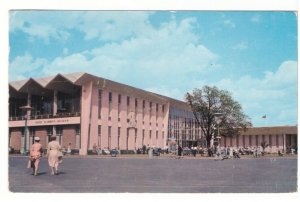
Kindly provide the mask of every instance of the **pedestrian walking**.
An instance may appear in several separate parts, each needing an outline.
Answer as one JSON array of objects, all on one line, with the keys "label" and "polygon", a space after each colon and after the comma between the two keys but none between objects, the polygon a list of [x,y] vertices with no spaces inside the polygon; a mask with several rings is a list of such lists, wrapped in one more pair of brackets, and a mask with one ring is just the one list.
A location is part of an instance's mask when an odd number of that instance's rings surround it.
[{"label": "pedestrian walking", "polygon": [[63,161],[60,159],[62,156],[61,147],[57,141],[56,140],[56,136],[52,136],[50,139],[51,141],[48,145],[47,151],[48,161],[49,165],[51,169],[51,175],[58,174],[58,165]]},{"label": "pedestrian walking", "polygon": [[71,143],[69,143],[67,149],[67,154],[71,154]]},{"label": "pedestrian walking", "polygon": [[178,157],[181,158],[182,158],[182,150],[183,150],[181,146],[179,144],[178,149]]},{"label": "pedestrian walking", "polygon": [[192,152],[194,157],[196,157],[197,151],[197,147],[195,146],[196,147],[192,147]]},{"label": "pedestrian walking", "polygon": [[38,142],[40,142],[40,138],[38,137],[34,137],[34,142],[35,142],[30,148],[30,166],[33,170],[32,175],[37,176],[38,174],[38,170],[40,161],[42,154],[42,150],[43,152],[42,145]]},{"label": "pedestrian walking", "polygon": [[229,158],[232,159],[233,159],[233,148],[231,147],[229,147]]}]

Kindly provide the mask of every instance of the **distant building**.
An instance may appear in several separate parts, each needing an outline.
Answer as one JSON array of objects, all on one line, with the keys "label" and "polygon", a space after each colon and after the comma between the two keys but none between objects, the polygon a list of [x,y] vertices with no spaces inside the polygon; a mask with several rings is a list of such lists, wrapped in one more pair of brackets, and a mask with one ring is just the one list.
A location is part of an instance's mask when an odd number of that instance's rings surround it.
[{"label": "distant building", "polygon": [[230,146],[239,148],[244,147],[256,147],[261,146],[261,142],[266,142],[269,146],[264,150],[267,152],[274,153],[278,152],[278,150],[282,151],[291,152],[291,149],[297,149],[297,126],[276,126],[274,127],[262,127],[250,128],[244,132],[244,130],[240,136],[234,137],[226,137],[222,136],[221,141],[221,146],[225,146],[230,147]]},{"label": "distant building", "polygon": [[[24,147],[25,120],[27,116],[26,149],[32,144],[35,136],[40,137],[42,146],[46,147],[51,136],[56,136],[61,145],[67,148],[70,143],[72,149],[78,149],[81,155],[86,155],[88,150],[92,150],[94,145],[104,149],[134,150],[140,148],[144,145],[152,147],[159,147],[163,148],[178,144],[184,147],[189,147],[193,145],[206,145],[200,129],[188,105],[184,102],[126,85],[85,73],[74,73],[72,74],[58,74],[54,76],[42,78],[31,78],[20,81],[9,82],[9,146],[21,151]],[[271,143],[273,151],[280,148],[286,149],[297,142],[297,127],[272,127],[268,128],[252,128],[238,138],[221,138],[221,145],[248,146],[259,144],[263,140]],[[27,112],[20,108],[28,105],[33,108]]]}]

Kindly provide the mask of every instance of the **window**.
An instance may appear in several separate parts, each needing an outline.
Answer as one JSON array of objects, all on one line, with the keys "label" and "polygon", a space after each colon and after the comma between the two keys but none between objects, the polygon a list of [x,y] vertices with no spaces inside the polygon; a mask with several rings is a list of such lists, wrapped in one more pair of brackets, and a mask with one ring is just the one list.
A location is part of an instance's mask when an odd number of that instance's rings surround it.
[{"label": "window", "polygon": [[80,127],[81,126],[77,125],[75,131],[76,129],[76,135],[80,135]]},{"label": "window", "polygon": [[127,106],[130,106],[130,96],[127,96]]},{"label": "window", "polygon": [[279,147],[279,135],[276,135],[276,147]]},{"label": "window", "polygon": [[35,128],[31,127],[30,130],[30,136],[35,136]]},{"label": "window", "polygon": [[135,130],[135,148],[136,150],[137,137],[137,127]]},{"label": "window", "polygon": [[135,114],[137,114],[138,103],[138,99],[136,97],[135,99]]},{"label": "window", "polygon": [[101,136],[101,125],[98,125],[98,136]]},{"label": "window", "polygon": [[269,146],[272,147],[272,137],[273,136],[269,135]]},{"label": "window", "polygon": [[108,118],[110,119],[112,108],[112,92],[109,92],[109,117]]},{"label": "window", "polygon": [[120,118],[121,104],[121,97],[122,97],[120,93],[118,96],[118,118]]},{"label": "window", "polygon": [[47,130],[47,135],[50,136],[53,134],[52,127],[48,127]]},{"label": "window", "polygon": [[112,92],[109,92],[109,102],[112,102]]},{"label": "window", "polygon": [[111,126],[108,126],[108,149],[111,149]]},{"label": "window", "polygon": [[118,104],[121,104],[121,97],[122,97],[120,93],[118,96]]},{"label": "window", "polygon": [[121,128],[122,127],[118,127],[118,135],[117,144],[119,150],[120,142]]},{"label": "window", "polygon": [[130,110],[130,98],[131,97],[127,96],[127,116],[129,114]]},{"label": "window", "polygon": [[162,111],[164,114],[164,105],[162,105]]},{"label": "window", "polygon": [[47,130],[48,142],[50,142],[50,139],[53,133],[52,128],[53,127],[48,127]]},{"label": "window", "polygon": [[143,119],[144,121],[145,113],[145,100],[143,100],[142,112],[143,114]]},{"label": "window", "polygon": [[[155,116],[156,122],[158,117],[159,106],[157,102],[156,104],[156,108],[155,106],[156,110]],[[157,125],[157,124],[156,123],[156,125]]]},{"label": "window", "polygon": [[63,134],[63,130],[62,126],[56,126],[56,135],[61,136]]},{"label": "window", "polygon": [[61,146],[62,142],[63,128],[63,126],[56,126],[56,132],[57,140]]},{"label": "window", "polygon": [[99,90],[98,93],[98,118],[101,119],[101,115],[102,103],[102,90]]},{"label": "window", "polygon": [[142,132],[142,145],[144,145],[145,131],[145,129],[143,129]]},{"label": "window", "polygon": [[101,125],[98,125],[98,146],[102,147],[101,146]]},{"label": "window", "polygon": [[126,141],[126,150],[128,150],[128,146],[129,134],[129,128],[127,128]]}]

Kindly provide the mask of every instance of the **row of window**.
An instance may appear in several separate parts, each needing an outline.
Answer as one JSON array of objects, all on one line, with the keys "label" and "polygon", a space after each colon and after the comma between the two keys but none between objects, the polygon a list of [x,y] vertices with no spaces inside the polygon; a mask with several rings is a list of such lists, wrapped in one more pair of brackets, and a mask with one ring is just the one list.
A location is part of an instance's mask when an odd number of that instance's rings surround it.
[{"label": "row of window", "polygon": [[[111,148],[111,143],[112,127],[110,126],[108,126],[108,139],[107,146],[110,150]],[[121,128],[122,127],[118,127],[117,138],[117,146],[119,149],[120,145],[121,129]],[[102,129],[103,129],[101,125],[98,126],[98,131],[99,143],[101,146],[101,139]],[[145,145],[145,129],[142,129],[142,145]],[[126,137],[127,139],[126,144],[127,149],[128,147],[129,129],[127,127]],[[135,145],[137,141],[137,137],[138,131],[139,130],[135,129]],[[149,139],[151,142],[152,138],[152,130],[149,130]],[[158,140],[158,131],[156,131],[155,136],[156,144]],[[162,140],[164,140],[164,131],[162,131]]]},{"label": "row of window", "polygon": [[[262,139],[260,143],[258,135],[255,135],[255,144],[254,144],[252,136],[247,136],[248,138],[248,142],[250,147],[253,146],[260,146],[261,142],[267,142],[271,147],[273,144],[272,137],[275,135],[271,135],[265,136],[267,135],[262,135]],[[279,144],[279,136],[281,135],[276,135],[275,137],[276,145],[278,148]],[[246,136],[242,136],[242,142],[243,146],[246,146]],[[239,148],[239,142],[240,136],[237,136],[236,140],[236,144]],[[230,140],[230,144],[229,146],[233,146],[233,139],[231,136],[229,139]],[[224,138],[224,146],[228,146],[227,143]],[[229,138],[225,138],[227,139]]]},{"label": "row of window", "polygon": [[[102,99],[102,90],[99,90],[98,93],[98,117],[101,118]],[[111,114],[112,106],[112,98],[113,100],[112,92],[109,92],[108,100],[109,114]],[[118,94],[118,117],[120,114],[121,109],[122,95],[120,94]],[[130,96],[126,96],[127,106],[127,114],[131,113],[130,112],[130,102],[131,98]],[[147,101],[143,100],[142,105],[142,110],[143,118],[144,118],[146,106],[146,102]],[[136,98],[134,98],[135,106],[135,115],[138,111],[137,112],[138,105],[138,99]],[[152,114],[152,109],[153,103],[151,102],[149,102],[149,107],[150,117]],[[157,103],[155,103],[155,107],[156,115],[156,117],[159,111],[159,104]],[[161,105],[161,110],[163,114],[165,110],[165,105]]]}]

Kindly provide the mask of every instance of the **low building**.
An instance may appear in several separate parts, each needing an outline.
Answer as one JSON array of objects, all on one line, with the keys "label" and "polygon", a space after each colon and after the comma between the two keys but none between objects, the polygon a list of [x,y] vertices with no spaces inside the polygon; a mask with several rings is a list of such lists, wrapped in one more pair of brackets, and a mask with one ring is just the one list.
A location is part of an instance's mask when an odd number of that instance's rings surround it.
[{"label": "low building", "polygon": [[278,150],[287,152],[291,152],[291,149],[297,149],[297,126],[276,126],[274,127],[260,127],[250,128],[246,131],[242,131],[240,136],[234,137],[227,137],[221,136],[221,147],[228,147],[247,148],[251,148],[260,147],[262,142],[264,142],[268,145],[265,150],[266,152],[271,153],[277,153]]}]

